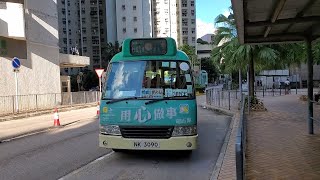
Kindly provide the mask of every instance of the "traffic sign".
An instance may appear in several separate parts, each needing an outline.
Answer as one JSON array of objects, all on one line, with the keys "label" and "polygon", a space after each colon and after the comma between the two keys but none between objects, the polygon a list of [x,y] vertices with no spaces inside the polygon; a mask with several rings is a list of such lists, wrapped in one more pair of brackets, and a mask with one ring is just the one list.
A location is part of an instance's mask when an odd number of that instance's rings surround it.
[{"label": "traffic sign", "polygon": [[21,65],[20,61],[16,56],[14,59],[13,57],[12,64],[13,68],[18,69]]},{"label": "traffic sign", "polygon": [[99,78],[101,78],[102,74],[104,71],[104,69],[95,69],[96,72]]}]

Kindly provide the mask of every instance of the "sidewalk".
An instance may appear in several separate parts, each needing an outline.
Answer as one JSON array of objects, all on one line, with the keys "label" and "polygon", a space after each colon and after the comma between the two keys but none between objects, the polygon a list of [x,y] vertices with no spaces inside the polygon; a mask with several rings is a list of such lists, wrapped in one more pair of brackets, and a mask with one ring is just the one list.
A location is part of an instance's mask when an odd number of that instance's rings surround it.
[{"label": "sidewalk", "polygon": [[[29,111],[23,112],[16,114],[8,114],[6,115],[0,114],[0,122],[13,120],[20,119],[24,118],[37,116],[47,114],[53,113],[52,112],[54,108],[47,108],[49,109],[44,109],[36,111]],[[71,110],[87,108],[97,106],[97,104],[95,103],[87,103],[85,104],[77,104],[70,106],[71,105],[60,106],[58,107],[60,112],[71,111]]]},{"label": "sidewalk", "polygon": [[[299,95],[285,95],[287,96],[270,97],[262,98],[264,104],[268,111],[264,112],[251,112],[247,119],[247,141],[246,164],[246,179],[251,180],[257,180],[264,179],[268,180],[275,179],[288,180],[313,179],[320,179],[320,105],[314,105],[314,118],[316,119],[314,123],[315,135],[309,135],[307,127],[307,102],[299,100]],[[227,146],[221,150],[222,158],[215,168],[214,175],[211,179],[228,180],[236,180],[235,145],[235,140],[237,128],[239,124],[239,113],[234,113],[233,123],[230,127],[229,134],[226,138]],[[215,109],[217,107],[209,107]]]},{"label": "sidewalk", "polygon": [[[247,141],[246,164],[246,179],[316,179],[320,179],[320,133],[319,122],[315,121],[314,123],[315,135],[308,135],[307,118],[307,110],[308,112],[307,102],[301,101],[297,95],[285,95],[287,96],[275,97],[270,97],[262,99],[268,111],[264,112],[252,112],[248,118],[247,125]],[[314,105],[314,118],[320,121],[320,105]]]},{"label": "sidewalk", "polygon": [[[53,122],[54,124],[53,115],[53,111],[52,113],[45,115],[38,116],[14,120],[0,122],[0,141],[14,137],[20,136],[26,134],[43,130],[51,128],[53,128]],[[96,107],[92,107],[88,108],[73,110],[65,112],[60,112],[59,114],[59,118],[61,126],[83,120],[88,120],[96,118]]]}]

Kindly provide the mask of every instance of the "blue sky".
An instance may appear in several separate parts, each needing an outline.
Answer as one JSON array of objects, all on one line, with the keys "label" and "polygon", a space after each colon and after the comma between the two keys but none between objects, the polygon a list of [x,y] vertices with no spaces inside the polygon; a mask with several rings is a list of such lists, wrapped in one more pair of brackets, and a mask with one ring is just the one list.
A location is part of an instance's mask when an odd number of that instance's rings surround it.
[{"label": "blue sky", "polygon": [[225,15],[229,12],[228,10],[231,5],[231,0],[196,0],[196,6],[197,26],[197,38],[199,38],[204,35],[209,33],[213,33],[214,29],[214,20],[217,15],[221,14],[225,14]]}]

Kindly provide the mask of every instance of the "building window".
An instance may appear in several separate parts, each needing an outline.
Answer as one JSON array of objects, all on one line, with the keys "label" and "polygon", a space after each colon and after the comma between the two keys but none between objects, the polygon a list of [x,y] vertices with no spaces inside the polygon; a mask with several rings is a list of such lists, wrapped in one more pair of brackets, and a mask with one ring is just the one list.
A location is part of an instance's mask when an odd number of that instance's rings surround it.
[{"label": "building window", "polygon": [[195,19],[191,19],[191,24],[195,24]]},{"label": "building window", "polygon": [[122,21],[125,22],[126,21],[126,17],[122,17]]},{"label": "building window", "polygon": [[196,29],[194,28],[193,29],[192,27],[191,32],[193,35],[196,31]]},{"label": "building window", "polygon": [[133,20],[136,21],[137,21],[137,17],[134,17]]},{"label": "building window", "polygon": [[194,10],[191,10],[191,15],[194,16],[195,15]]},{"label": "building window", "polygon": [[137,33],[137,28],[134,28],[134,33]]},{"label": "building window", "polygon": [[190,4],[190,6],[194,6],[194,1],[191,1]]},{"label": "building window", "polygon": [[125,5],[122,5],[122,10],[125,10]]},{"label": "building window", "polygon": [[123,33],[126,33],[126,28],[123,28]]},{"label": "building window", "polygon": [[133,10],[136,10],[136,6],[133,6]]},{"label": "building window", "polygon": [[195,43],[195,37],[192,37],[192,43]]}]

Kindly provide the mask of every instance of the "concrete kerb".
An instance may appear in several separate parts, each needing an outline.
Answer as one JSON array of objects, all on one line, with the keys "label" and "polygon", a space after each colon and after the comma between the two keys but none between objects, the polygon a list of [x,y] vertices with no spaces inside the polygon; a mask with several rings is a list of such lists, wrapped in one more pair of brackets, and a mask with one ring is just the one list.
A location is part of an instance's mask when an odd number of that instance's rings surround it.
[{"label": "concrete kerb", "polygon": [[[34,112],[25,112],[25,113],[9,115],[0,117],[0,122],[15,120],[22,119],[22,118],[33,117],[48,114],[53,113],[53,110],[51,109],[45,109],[47,110],[42,110]],[[66,106],[58,107],[59,111],[60,112],[64,112],[73,110],[86,108],[91,107],[97,106],[96,105],[96,103],[88,103],[90,104],[85,104],[70,106]]]},{"label": "concrete kerb", "polygon": [[221,148],[218,158],[214,167],[214,169],[211,175],[210,180],[217,180],[219,176],[220,170],[221,170],[224,159],[229,142],[230,138],[234,125],[237,112],[235,112],[231,111],[216,107],[210,106],[203,104],[198,106],[208,109],[213,111],[216,112],[230,116],[232,116],[231,122],[230,122],[228,130],[225,137],[224,142]]}]

